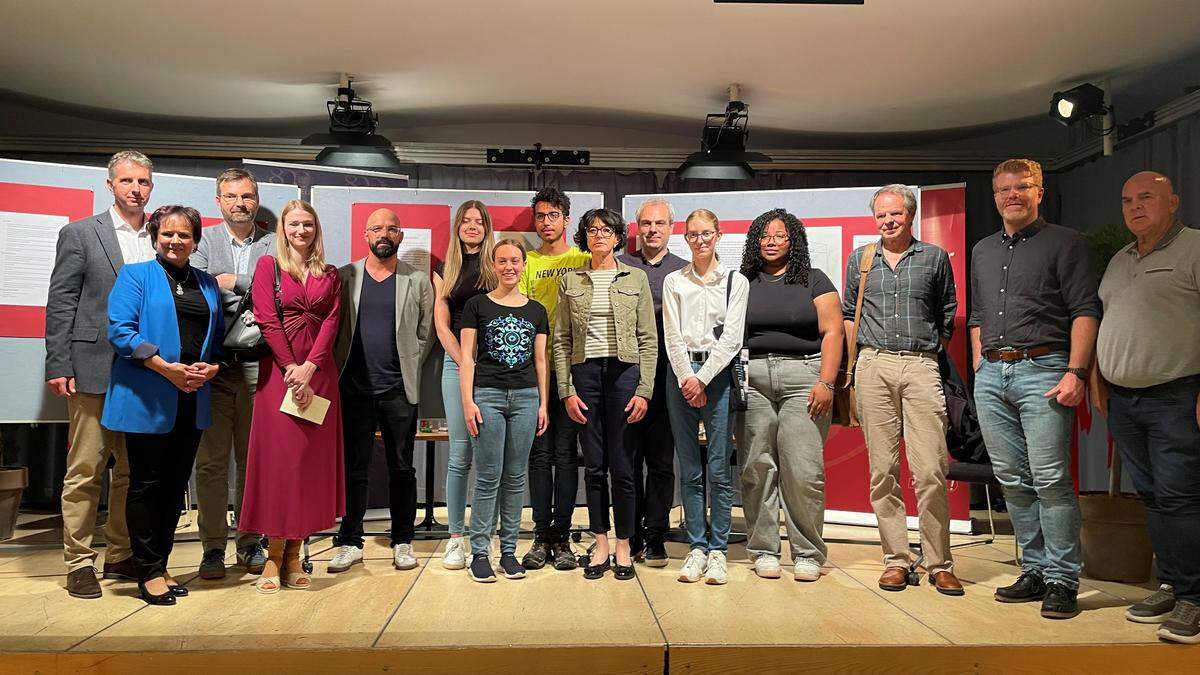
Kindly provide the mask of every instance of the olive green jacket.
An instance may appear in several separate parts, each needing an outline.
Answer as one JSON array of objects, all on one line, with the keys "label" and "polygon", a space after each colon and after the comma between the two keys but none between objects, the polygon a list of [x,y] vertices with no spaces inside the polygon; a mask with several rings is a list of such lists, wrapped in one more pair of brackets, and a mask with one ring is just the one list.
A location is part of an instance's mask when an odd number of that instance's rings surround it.
[{"label": "olive green jacket", "polygon": [[[617,358],[622,362],[640,364],[640,380],[635,394],[649,400],[652,395],[658,355],[658,338],[652,297],[647,277],[644,272],[618,261],[618,273],[609,287],[617,337]],[[566,273],[560,282],[553,339],[554,365],[558,383],[558,394],[561,400],[576,394],[571,378],[571,366],[585,361],[585,346],[593,289],[587,266]]]}]

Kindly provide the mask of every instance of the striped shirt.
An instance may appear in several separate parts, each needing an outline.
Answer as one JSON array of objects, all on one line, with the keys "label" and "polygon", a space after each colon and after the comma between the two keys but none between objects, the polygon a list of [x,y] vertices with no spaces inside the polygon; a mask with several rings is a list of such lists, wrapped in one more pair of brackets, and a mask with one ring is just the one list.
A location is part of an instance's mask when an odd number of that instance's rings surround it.
[{"label": "striped shirt", "polygon": [[610,288],[619,270],[592,270],[588,272],[592,282],[593,290],[585,344],[585,359],[612,357],[617,356],[617,339],[613,311],[610,294]]},{"label": "striped shirt", "polygon": [[[867,278],[857,339],[858,344],[888,351],[911,351],[938,352],[940,338],[949,339],[953,333],[955,312],[957,308],[956,291],[948,254],[938,246],[915,239],[901,257],[894,270],[884,260],[882,247],[878,246]],[[861,246],[851,254],[846,267],[843,315],[847,321],[853,321],[858,293],[860,261],[863,250]]]}]

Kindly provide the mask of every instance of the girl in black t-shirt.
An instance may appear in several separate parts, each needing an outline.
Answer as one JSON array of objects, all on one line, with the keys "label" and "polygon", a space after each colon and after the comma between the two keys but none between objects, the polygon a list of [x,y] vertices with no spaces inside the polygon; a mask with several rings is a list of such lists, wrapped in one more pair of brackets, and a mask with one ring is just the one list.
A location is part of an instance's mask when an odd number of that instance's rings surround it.
[{"label": "girl in black t-shirt", "polygon": [[470,434],[476,472],[470,529],[472,554],[470,577],[479,583],[496,581],[488,553],[499,510],[501,550],[500,566],[506,578],[522,578],[526,572],[515,557],[530,449],[535,436],[544,433],[547,423],[548,366],[545,349],[549,323],[544,307],[520,293],[518,283],[525,264],[526,247],[520,240],[508,239],[495,243],[490,262],[498,283],[494,291],[468,299],[463,309],[460,339],[460,392],[465,424]]}]

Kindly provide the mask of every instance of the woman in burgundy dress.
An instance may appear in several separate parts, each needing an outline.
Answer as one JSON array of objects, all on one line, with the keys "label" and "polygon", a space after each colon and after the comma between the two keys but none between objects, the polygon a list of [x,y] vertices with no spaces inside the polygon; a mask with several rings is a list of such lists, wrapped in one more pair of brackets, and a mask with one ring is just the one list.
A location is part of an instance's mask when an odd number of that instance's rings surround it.
[{"label": "woman in burgundy dress", "polygon": [[[298,560],[303,540],[313,533],[331,527],[345,512],[342,440],[337,368],[332,355],[339,319],[339,281],[336,268],[325,264],[320,224],[313,206],[295,199],[284,206],[276,229],[276,257],[262,256],[256,266],[251,289],[255,317],[271,353],[261,360],[251,429],[245,491],[239,526],[248,531],[261,532],[269,538],[268,561],[256,586],[261,593],[275,593],[283,586],[307,590],[311,582]],[[314,394],[331,402],[321,425],[280,411],[284,397],[291,397],[301,410],[312,404]],[[283,321],[277,314],[274,286],[276,259],[280,269],[280,298]]]}]

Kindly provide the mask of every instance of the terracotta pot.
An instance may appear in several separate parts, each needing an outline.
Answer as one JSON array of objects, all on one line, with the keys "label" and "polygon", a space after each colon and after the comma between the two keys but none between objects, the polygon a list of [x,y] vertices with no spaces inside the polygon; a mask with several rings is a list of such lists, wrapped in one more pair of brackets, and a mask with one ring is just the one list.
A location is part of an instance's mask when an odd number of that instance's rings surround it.
[{"label": "terracotta pot", "polygon": [[6,540],[12,537],[16,526],[22,492],[28,483],[28,470],[24,467],[0,467],[0,540]]},{"label": "terracotta pot", "polygon": [[1079,501],[1082,513],[1082,529],[1081,533],[1083,566],[1083,575],[1089,578],[1114,582],[1141,583],[1151,579],[1153,552],[1147,529],[1145,510],[1140,499],[1132,495],[1111,496],[1106,492],[1080,493]]}]

